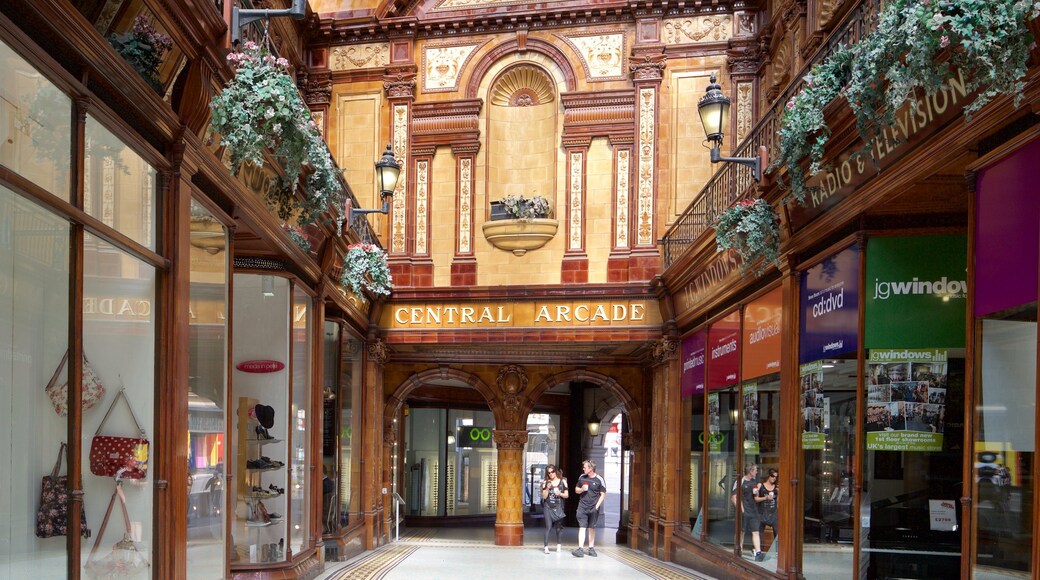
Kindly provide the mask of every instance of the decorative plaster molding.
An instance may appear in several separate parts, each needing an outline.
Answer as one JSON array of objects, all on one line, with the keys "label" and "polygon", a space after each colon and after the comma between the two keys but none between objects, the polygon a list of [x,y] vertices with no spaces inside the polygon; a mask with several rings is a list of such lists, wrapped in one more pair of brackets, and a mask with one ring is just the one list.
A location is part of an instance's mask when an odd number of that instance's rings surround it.
[{"label": "decorative plaster molding", "polygon": [[412,67],[408,67],[404,69],[387,69],[387,74],[383,77],[384,81],[383,85],[389,98],[415,98],[416,74],[414,70],[408,70]]},{"label": "decorative plaster molding", "polygon": [[376,363],[382,365],[386,363],[390,356],[391,350],[387,343],[378,337],[375,341],[369,343],[368,348],[371,359]]},{"label": "decorative plaster molding", "polygon": [[422,62],[423,80],[423,93],[453,91],[457,89],[459,80],[466,64],[481,44],[477,43],[434,44],[428,45],[423,48]]},{"label": "decorative plaster molding", "polygon": [[655,80],[659,81],[663,79],[663,72],[666,65],[666,57],[662,54],[646,54],[639,57],[633,57],[632,62],[629,66],[633,81]]},{"label": "decorative plaster molding", "polygon": [[386,67],[390,63],[389,54],[389,43],[372,43],[346,46],[338,46],[331,49],[329,64],[330,71],[342,71],[379,68]]},{"label": "decorative plaster molding", "polygon": [[528,439],[528,432],[526,430],[506,430],[494,429],[493,434],[494,440],[500,449],[523,449]]},{"label": "decorative plaster molding", "polygon": [[717,15],[700,16],[665,20],[663,24],[663,42],[668,45],[725,41],[733,36],[733,16],[717,14]]},{"label": "decorative plaster molding", "polygon": [[595,31],[585,34],[562,36],[556,35],[569,45],[580,57],[587,82],[594,82],[612,80],[625,80],[626,34],[622,31]]},{"label": "decorative plaster molding", "polygon": [[528,385],[528,377],[524,367],[517,365],[507,365],[500,368],[496,382],[499,388],[508,395],[516,395],[525,391]]}]

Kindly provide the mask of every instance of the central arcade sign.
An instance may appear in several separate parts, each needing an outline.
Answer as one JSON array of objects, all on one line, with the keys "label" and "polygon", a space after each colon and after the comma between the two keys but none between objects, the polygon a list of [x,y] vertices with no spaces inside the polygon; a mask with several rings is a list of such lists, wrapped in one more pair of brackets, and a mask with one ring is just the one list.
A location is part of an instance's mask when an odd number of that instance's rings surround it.
[{"label": "central arcade sign", "polygon": [[663,323],[657,305],[645,300],[621,300],[587,301],[474,302],[470,303],[446,304],[399,305],[384,312],[381,327],[397,329],[461,328],[577,327],[657,326]]}]

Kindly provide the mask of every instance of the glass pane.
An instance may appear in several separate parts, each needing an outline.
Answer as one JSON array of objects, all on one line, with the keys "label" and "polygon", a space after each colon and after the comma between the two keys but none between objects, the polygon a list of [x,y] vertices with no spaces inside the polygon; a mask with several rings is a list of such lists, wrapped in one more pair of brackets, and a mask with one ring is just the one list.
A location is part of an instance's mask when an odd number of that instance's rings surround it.
[{"label": "glass pane", "polygon": [[851,576],[853,561],[853,527],[855,446],[857,393],[856,388],[856,360],[828,360],[802,365],[800,385],[801,405],[803,421],[801,427],[805,474],[804,478],[803,567],[806,578],[828,579]]},{"label": "glass pane", "polygon": [[[339,410],[342,391],[340,387],[341,325],[333,321],[324,321],[323,338],[323,366],[324,386],[323,390],[322,485],[322,504],[320,516],[323,534],[335,533],[340,527],[340,506],[337,481],[340,469],[337,460],[340,456],[338,447],[340,431],[339,424]],[[349,468],[349,453],[347,465]]]},{"label": "glass pane", "polygon": [[1037,337],[1037,309],[1035,303],[1002,319],[982,321],[982,357],[976,409],[977,435],[973,446],[974,466],[974,535],[978,541],[974,573],[976,578],[1022,578],[1031,572],[1030,542],[1032,525],[1033,499],[1034,426]]},{"label": "glass pane", "polygon": [[[67,538],[63,535],[41,538],[35,536],[41,493],[41,478],[51,474],[58,453],[67,436],[66,418],[57,414],[44,390],[53,375],[58,385],[67,384],[67,365],[61,366],[67,352],[69,288],[68,254],[70,225],[0,185],[0,362],[0,440],[5,442],[0,448],[0,513],[6,514],[0,521],[0,578],[29,578],[64,579],[67,574]],[[63,477],[67,472],[67,461],[59,468],[58,475]],[[88,526],[96,529],[99,521],[87,518]]]},{"label": "glass pane", "polygon": [[[534,513],[542,513],[542,497],[538,492],[541,488],[542,481],[545,476],[545,469],[549,464],[559,466],[558,456],[559,440],[559,415],[533,413],[528,415],[527,425],[528,439],[525,446],[524,461],[524,474],[525,478],[524,495],[524,502],[525,510]],[[561,468],[561,475],[570,481],[571,477]]]},{"label": "glass pane", "polygon": [[[110,469],[96,469],[89,460],[92,445],[104,445],[95,435],[127,438],[146,437],[149,443],[146,449],[134,447],[133,458],[139,470],[153,464],[159,444],[153,424],[155,383],[156,315],[159,309],[155,299],[157,277],[156,269],[94,236],[87,234],[84,240],[84,288],[83,292],[84,330],[83,342],[86,359],[107,390],[103,400],[83,414],[82,436],[86,514],[92,528],[103,520],[113,494],[113,475],[124,474],[121,485],[130,522],[129,529],[124,526],[118,499],[112,506],[112,516],[103,536],[96,529],[89,546],[100,546],[96,558],[91,559],[90,550],[82,549],[84,576],[100,559],[103,569],[106,557],[111,557],[111,547],[128,534],[138,552],[133,558],[140,567],[152,560],[153,508],[153,475],[150,471],[145,478],[133,479],[134,474],[120,469],[113,474]],[[105,422],[106,414],[111,407],[112,413]]]},{"label": "glass pane", "polygon": [[361,486],[361,437],[353,437],[353,426],[361,426],[361,417],[362,341],[348,334],[344,339],[340,369],[341,401],[339,430],[340,434],[340,479],[339,484],[340,526],[361,522],[361,505],[359,501]]},{"label": "glass pane", "polygon": [[737,422],[738,386],[712,392],[707,395],[708,405],[708,436],[706,440],[709,447],[708,501],[707,509],[708,517],[707,536],[709,541],[717,545],[733,548],[736,537],[736,514],[738,494],[734,496],[734,490],[739,491],[739,484],[743,471],[737,464]]},{"label": "glass pane", "polygon": [[[413,408],[409,410],[407,442],[405,461],[405,497],[408,514],[422,516],[444,515],[444,504],[440,501],[441,483],[444,478],[441,472],[441,461],[442,447],[446,447],[449,455],[459,452],[454,445],[446,445],[447,441],[445,430],[446,410]],[[459,506],[469,506],[468,501],[448,501],[447,515],[457,515]],[[454,465],[447,470],[447,489],[450,493],[458,476]]]},{"label": "glass pane", "polygon": [[778,546],[775,540],[781,536],[776,528],[778,503],[783,501],[785,490],[780,487],[779,468],[779,442],[780,384],[779,375],[770,375],[742,384],[742,396],[741,419],[743,423],[743,447],[745,464],[754,463],[758,468],[755,477],[751,480],[755,503],[751,512],[754,517],[744,519],[744,535],[750,537],[751,544],[742,552],[746,558],[753,558],[754,532],[758,532],[760,549],[765,553],[757,565],[776,571]]},{"label": "glass pane", "polygon": [[701,501],[701,493],[703,482],[702,468],[703,453],[706,437],[704,430],[704,395],[702,391],[686,399],[690,402],[690,448],[689,463],[690,467],[689,512],[689,521],[692,535],[699,540],[703,527],[703,516]]},{"label": "glass pane", "polygon": [[84,211],[149,249],[155,249],[156,199],[156,171],[131,149],[88,114],[86,121],[86,137],[84,167]]},{"label": "glass pane", "polygon": [[[262,563],[283,561],[286,557],[286,487],[289,481],[287,474],[287,430],[291,422],[288,400],[290,284],[287,279],[272,275],[235,274],[233,278],[234,289],[233,312],[233,400],[235,407],[231,444],[234,467],[236,500],[233,504],[231,563]],[[246,372],[237,367],[252,362],[250,369],[273,372]]]},{"label": "glass pane", "polygon": [[[958,577],[961,567],[961,530],[958,519],[962,484],[963,439],[962,424],[954,418],[963,416],[964,361],[962,348],[942,362],[915,362],[913,355],[927,349],[898,349],[880,351],[887,356],[885,362],[868,363],[866,395],[871,398],[871,387],[889,387],[874,390],[874,400],[866,405],[866,437],[868,446],[864,458],[863,490],[860,505],[862,571],[867,577],[930,578]],[[907,434],[919,433],[918,440],[940,442],[941,450],[913,449],[913,442],[902,444],[903,450],[892,448],[893,432]],[[928,402],[932,395],[942,392],[944,404]],[[877,401],[887,395],[890,401]]]},{"label": "glass pane", "polygon": [[227,229],[203,207],[193,200],[191,206],[191,246],[189,363],[190,367],[188,388],[189,476],[187,558],[191,564],[186,571],[189,579],[210,580],[223,577],[225,568],[225,464],[226,456],[225,436],[227,421],[226,403],[228,262],[226,252]]},{"label": "glass pane", "polygon": [[0,40],[0,74],[5,79],[0,85],[0,163],[64,200],[70,200],[70,181],[72,118],[70,99],[9,47]]},{"label": "glass pane", "polygon": [[308,505],[309,501],[309,476],[310,388],[310,378],[311,297],[298,288],[294,288],[293,296],[292,341],[292,398],[291,402],[292,450],[290,478],[291,494],[291,543],[294,553],[299,553],[308,547],[310,530]]}]

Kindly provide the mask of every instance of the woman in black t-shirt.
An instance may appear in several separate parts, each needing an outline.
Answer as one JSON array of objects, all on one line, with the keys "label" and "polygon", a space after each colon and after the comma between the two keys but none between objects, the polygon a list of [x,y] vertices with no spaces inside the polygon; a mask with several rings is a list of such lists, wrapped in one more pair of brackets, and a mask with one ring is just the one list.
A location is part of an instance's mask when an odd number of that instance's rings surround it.
[{"label": "woman in black t-shirt", "polygon": [[546,470],[541,489],[543,513],[545,526],[545,534],[543,548],[544,553],[549,554],[549,537],[552,530],[556,530],[557,552],[561,552],[561,536],[564,523],[563,508],[563,500],[569,497],[566,480],[562,476],[554,465],[548,465]]},{"label": "woman in black t-shirt", "polygon": [[768,526],[772,529],[775,541],[778,541],[779,537],[777,526],[777,516],[778,470],[770,468],[766,480],[758,485],[756,491],[756,501],[758,504],[760,515],[759,533],[764,533],[765,527]]}]

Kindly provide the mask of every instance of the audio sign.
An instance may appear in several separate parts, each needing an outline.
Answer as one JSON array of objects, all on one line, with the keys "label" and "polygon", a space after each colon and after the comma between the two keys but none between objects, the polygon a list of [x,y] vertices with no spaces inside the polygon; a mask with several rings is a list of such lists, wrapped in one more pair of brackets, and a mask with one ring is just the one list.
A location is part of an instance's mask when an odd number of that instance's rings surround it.
[{"label": "audio sign", "polygon": [[477,426],[461,426],[457,428],[457,447],[462,448],[493,448],[493,439],[492,428]]}]

